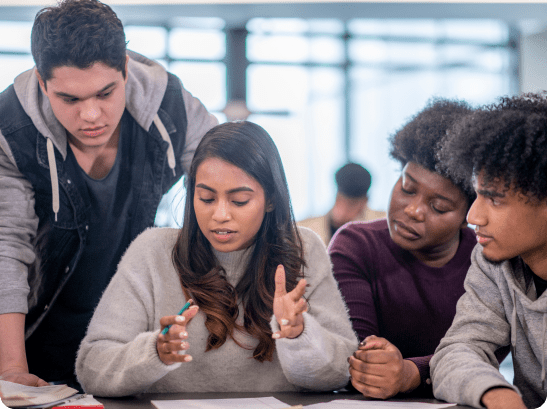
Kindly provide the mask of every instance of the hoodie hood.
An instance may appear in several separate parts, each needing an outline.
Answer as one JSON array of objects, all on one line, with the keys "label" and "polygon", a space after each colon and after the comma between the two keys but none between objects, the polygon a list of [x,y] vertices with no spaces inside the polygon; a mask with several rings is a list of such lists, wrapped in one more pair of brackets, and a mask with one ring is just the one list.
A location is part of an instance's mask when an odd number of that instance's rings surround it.
[{"label": "hoodie hood", "polygon": [[[126,91],[126,108],[139,125],[148,131],[163,99],[168,79],[166,70],[159,64],[137,53],[128,50],[127,55],[129,56]],[[67,154],[67,138],[65,129],[55,117],[48,99],[42,92],[34,68],[33,68],[18,75],[14,82],[14,88],[18,98],[22,105],[25,112],[31,119],[39,132],[52,142],[65,159]]]}]

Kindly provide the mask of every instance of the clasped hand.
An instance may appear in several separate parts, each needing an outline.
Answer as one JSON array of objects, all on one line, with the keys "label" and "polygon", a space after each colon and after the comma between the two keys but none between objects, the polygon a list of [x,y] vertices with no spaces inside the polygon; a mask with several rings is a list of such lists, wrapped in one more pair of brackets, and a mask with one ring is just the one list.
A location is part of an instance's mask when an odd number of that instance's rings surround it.
[{"label": "clasped hand", "polygon": [[384,338],[377,337],[373,335],[368,337],[359,345],[359,349],[348,359],[350,366],[350,372],[352,385],[366,397],[382,399],[386,399],[395,395],[401,392],[408,392],[416,388],[420,383],[420,377],[419,372],[415,364],[408,360],[404,360],[400,352],[397,347]]},{"label": "clasped hand", "polygon": [[197,313],[200,307],[193,305],[181,315],[164,316],[160,320],[162,330],[167,326],[171,325],[168,332],[165,335],[160,332],[157,339],[156,346],[160,360],[167,365],[173,364],[177,362],[188,362],[192,361],[192,356],[185,353],[189,347],[189,343],[185,340],[189,337],[186,328],[192,319]]},{"label": "clasped hand", "polygon": [[280,331],[275,332],[271,337],[275,339],[286,338],[296,338],[304,331],[304,322],[303,313],[307,311],[307,302],[303,297],[306,287],[306,280],[302,278],[291,292],[287,293],[286,288],[286,279],[284,267],[280,265],[276,268],[275,279],[275,291],[273,305],[273,311],[276,319],[280,327]]}]

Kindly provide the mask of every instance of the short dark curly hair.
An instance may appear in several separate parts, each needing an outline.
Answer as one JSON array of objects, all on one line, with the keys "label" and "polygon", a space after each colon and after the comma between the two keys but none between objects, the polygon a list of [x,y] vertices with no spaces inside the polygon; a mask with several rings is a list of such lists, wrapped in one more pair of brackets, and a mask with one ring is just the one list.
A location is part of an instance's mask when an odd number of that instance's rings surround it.
[{"label": "short dark curly hair", "polygon": [[413,162],[452,181],[465,195],[470,206],[476,196],[470,181],[454,177],[444,171],[444,168],[439,166],[439,159],[436,154],[440,148],[440,143],[455,123],[473,112],[473,108],[465,101],[436,98],[429,100],[424,109],[411,118],[403,127],[390,137],[391,148],[390,155],[404,166],[409,162]]},{"label": "short dark curly hair", "polygon": [[518,96],[502,97],[495,103],[479,108],[470,116],[461,121],[452,129],[452,134],[443,141],[439,153],[439,158],[448,173],[460,180],[467,180],[480,173],[485,184],[501,181],[507,190],[512,188],[531,198],[541,201],[547,198],[547,93],[529,93]]},{"label": "short dark curly hair", "polygon": [[107,5],[96,0],[62,0],[55,6],[45,8],[37,12],[31,34],[31,51],[39,74],[45,82],[51,79],[53,69],[63,66],[67,66],[85,69],[90,67],[97,62],[101,62],[121,72],[125,79],[126,49],[126,41],[122,23],[112,9]]}]

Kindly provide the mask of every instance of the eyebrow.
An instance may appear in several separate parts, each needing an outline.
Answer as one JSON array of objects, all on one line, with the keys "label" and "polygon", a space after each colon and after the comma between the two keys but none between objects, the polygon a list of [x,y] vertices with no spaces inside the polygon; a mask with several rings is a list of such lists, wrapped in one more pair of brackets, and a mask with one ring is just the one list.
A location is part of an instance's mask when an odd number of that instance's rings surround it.
[{"label": "eyebrow", "polygon": [[[241,192],[254,192],[254,190],[249,187],[245,186],[241,186],[243,187],[240,187],[228,190],[227,193],[229,194]],[[216,190],[202,183],[196,184],[196,188],[200,188],[211,191],[211,192],[216,193]]]},{"label": "eyebrow", "polygon": [[[96,95],[101,93],[116,85],[117,83],[117,81],[115,81],[108,84],[97,92],[93,93],[93,95]],[[70,94],[69,94],[62,92],[55,92],[55,95],[59,97],[70,98],[80,99],[81,98]]]},{"label": "eyebrow", "polygon": [[[436,194],[435,197],[449,202],[453,204],[455,204],[455,202],[454,200],[439,194]],[[404,174],[407,177],[413,181],[414,183],[418,184],[420,183],[407,172],[409,171],[405,171]]]},{"label": "eyebrow", "polygon": [[505,197],[505,193],[501,193],[496,191],[485,189],[479,189],[475,192],[479,195],[486,197]]}]

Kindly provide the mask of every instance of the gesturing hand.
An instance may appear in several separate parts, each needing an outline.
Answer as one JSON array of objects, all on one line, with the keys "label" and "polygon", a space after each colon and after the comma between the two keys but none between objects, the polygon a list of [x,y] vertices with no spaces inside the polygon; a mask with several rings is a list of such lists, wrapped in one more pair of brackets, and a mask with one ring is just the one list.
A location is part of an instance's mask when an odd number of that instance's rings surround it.
[{"label": "gesturing hand", "polygon": [[375,398],[386,399],[395,395],[401,392],[408,392],[416,388],[420,383],[420,377],[418,369],[415,364],[410,361],[403,359],[401,354],[397,347],[389,342],[387,339],[374,336],[368,336],[360,345],[358,350],[349,358],[351,381],[354,387],[365,396]]},{"label": "gesturing hand", "polygon": [[275,290],[273,306],[273,311],[281,330],[273,334],[272,338],[276,339],[283,338],[296,338],[303,332],[304,326],[304,319],[302,313],[307,311],[307,303],[303,296],[305,292],[306,283],[306,279],[301,279],[296,286],[291,292],[287,293],[286,288],[286,284],[285,271],[283,266],[279,265],[276,270],[275,277]]},{"label": "gesturing hand", "polygon": [[159,357],[162,362],[168,365],[178,362],[188,362],[192,361],[192,357],[185,353],[189,346],[188,342],[184,341],[188,336],[186,327],[199,310],[199,306],[193,305],[181,315],[164,316],[160,320],[162,330],[169,325],[171,325],[168,332],[164,335],[160,332],[158,336],[156,346]]}]

